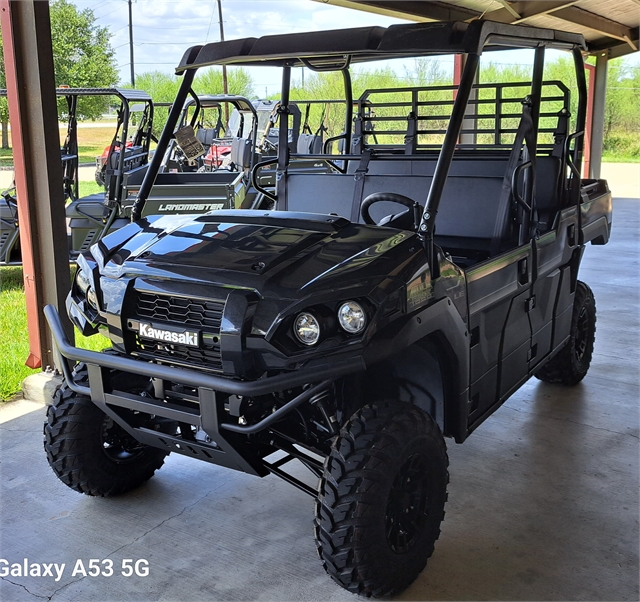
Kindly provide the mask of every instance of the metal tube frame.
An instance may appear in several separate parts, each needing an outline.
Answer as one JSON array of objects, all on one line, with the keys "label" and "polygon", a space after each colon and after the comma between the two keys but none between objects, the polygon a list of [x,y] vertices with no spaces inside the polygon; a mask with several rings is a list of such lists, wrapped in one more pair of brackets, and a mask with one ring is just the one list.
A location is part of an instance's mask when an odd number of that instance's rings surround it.
[{"label": "metal tube frame", "polygon": [[184,78],[169,112],[167,121],[159,139],[154,155],[148,168],[135,201],[132,206],[131,221],[134,222],[141,218],[143,209],[155,180],[169,143],[174,135],[174,129],[181,116],[184,103],[191,90],[191,87],[197,70],[186,70],[184,74]]},{"label": "metal tube frame", "polygon": [[428,259],[432,279],[439,277],[439,266],[438,259],[435,255],[433,237],[438,209],[464,119],[467,105],[473,85],[479,62],[479,54],[468,54],[462,78],[454,104],[444,141],[436,165],[432,183],[430,188],[419,228],[419,235],[423,242]]}]

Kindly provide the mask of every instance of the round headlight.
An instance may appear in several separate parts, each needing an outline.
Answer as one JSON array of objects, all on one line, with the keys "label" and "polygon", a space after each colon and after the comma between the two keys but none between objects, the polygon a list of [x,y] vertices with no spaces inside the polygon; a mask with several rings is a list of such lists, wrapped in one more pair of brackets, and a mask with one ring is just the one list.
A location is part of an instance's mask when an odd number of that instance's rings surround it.
[{"label": "round headlight", "polygon": [[86,298],[89,304],[93,309],[98,310],[98,301],[96,293],[93,288],[89,288],[86,295]]},{"label": "round headlight", "polygon": [[353,301],[348,301],[341,305],[338,311],[338,319],[341,327],[347,332],[351,334],[358,334],[362,332],[366,325],[366,316],[362,307],[357,303]]},{"label": "round headlight", "polygon": [[82,269],[78,269],[76,276],[76,283],[79,290],[85,295],[91,285],[91,281],[89,277]]},{"label": "round headlight", "polygon": [[320,325],[317,319],[311,313],[301,312],[294,321],[293,330],[296,337],[303,345],[313,345],[317,343],[320,337]]}]

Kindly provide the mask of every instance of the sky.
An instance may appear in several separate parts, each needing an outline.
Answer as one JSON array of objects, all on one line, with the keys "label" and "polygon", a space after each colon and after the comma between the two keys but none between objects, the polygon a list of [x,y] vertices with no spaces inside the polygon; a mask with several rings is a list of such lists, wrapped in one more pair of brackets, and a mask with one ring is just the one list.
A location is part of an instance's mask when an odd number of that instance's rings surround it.
[{"label": "sky", "polygon": [[[132,7],[132,18],[134,29],[134,61],[136,73],[158,70],[168,73],[173,73],[185,50],[191,46],[221,40],[216,0],[134,0]],[[222,0],[222,5],[225,39],[256,37],[264,35],[378,25],[387,26],[408,21],[333,6],[309,0]],[[89,8],[93,11],[99,25],[109,27],[122,83],[130,80],[127,0],[70,0],[80,9]],[[279,90],[279,70],[255,68],[250,70],[256,93],[261,95],[263,91],[271,94]]]},{"label": "sky", "polygon": [[[216,0],[133,0],[132,17],[134,33],[134,61],[136,74],[157,70],[171,74],[180,60],[185,50],[191,46],[220,40],[217,4]],[[222,0],[222,6],[225,38],[229,39],[276,34],[378,25],[386,26],[407,21],[361,11],[347,9],[309,0]],[[128,0],[70,0],[80,9],[88,8],[93,11],[99,25],[108,26],[112,34],[112,42],[122,83],[130,82],[128,22]],[[259,96],[268,96],[279,91],[280,69],[253,68],[249,70],[254,83],[254,92]],[[529,63],[530,51],[515,51],[501,56],[501,61]],[[443,67],[453,70],[453,61],[449,58],[443,58]],[[627,59],[638,63],[640,53],[636,53]],[[301,70],[295,69],[293,79],[301,78]]]}]

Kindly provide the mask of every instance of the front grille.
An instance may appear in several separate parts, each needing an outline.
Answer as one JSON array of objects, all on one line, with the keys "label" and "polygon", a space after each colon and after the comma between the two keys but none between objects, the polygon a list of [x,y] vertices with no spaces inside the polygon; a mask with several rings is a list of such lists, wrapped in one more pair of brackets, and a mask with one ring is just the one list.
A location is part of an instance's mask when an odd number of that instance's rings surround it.
[{"label": "front grille", "polygon": [[214,300],[195,300],[187,298],[168,296],[161,296],[156,294],[138,291],[136,311],[138,317],[147,318],[152,321],[175,323],[182,325],[196,326],[210,333],[219,334],[225,302]]},{"label": "front grille", "polygon": [[202,334],[200,343],[201,347],[196,347],[144,339],[136,333],[134,341],[136,355],[161,362],[191,367],[199,367],[215,371],[222,371],[222,361],[220,345],[220,328],[225,301],[193,299],[137,291],[136,306],[136,317],[154,323],[171,325],[200,330]]}]

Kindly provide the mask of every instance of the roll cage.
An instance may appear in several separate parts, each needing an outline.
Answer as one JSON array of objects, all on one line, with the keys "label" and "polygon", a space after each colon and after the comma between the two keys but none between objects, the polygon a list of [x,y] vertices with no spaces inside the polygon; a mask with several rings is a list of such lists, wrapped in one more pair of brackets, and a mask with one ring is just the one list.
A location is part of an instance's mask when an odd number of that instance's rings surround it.
[{"label": "roll cage", "polygon": [[[260,191],[273,198],[278,209],[288,209],[287,173],[292,157],[287,148],[287,127],[289,115],[291,71],[295,67],[305,67],[315,71],[341,71],[345,92],[344,132],[325,141],[324,153],[331,142],[342,141],[342,154],[294,155],[300,159],[325,160],[336,173],[366,173],[370,160],[405,161],[410,158],[423,159],[429,155],[436,160],[432,182],[423,206],[415,217],[415,226],[428,256],[433,278],[437,277],[438,262],[434,260],[434,239],[436,216],[454,154],[482,148],[476,144],[462,144],[463,136],[487,134],[482,127],[469,126],[468,106],[479,103],[472,98],[472,92],[493,86],[499,96],[501,88],[495,85],[473,85],[482,52],[520,48],[534,48],[533,74],[520,121],[517,128],[502,127],[504,117],[514,118],[513,114],[503,114],[504,101],[496,96],[494,118],[494,142],[483,146],[498,152],[514,155],[514,146],[502,142],[502,134],[515,134],[520,147],[525,143],[528,160],[516,166],[512,160],[512,182],[524,178],[524,170],[534,170],[538,136],[541,132],[555,137],[562,127],[540,129],[540,107],[544,97],[543,67],[546,48],[567,50],[573,54],[578,90],[578,108],[575,131],[562,136],[562,157],[569,169],[569,181],[563,193],[571,197],[570,202],[578,204],[581,160],[586,111],[586,84],[582,55],[586,47],[582,35],[543,29],[483,21],[470,22],[424,23],[269,36],[228,41],[193,47],[186,51],[176,71],[184,78],[175,104],[182,104],[190,90],[197,69],[208,65],[277,66],[282,68],[282,88],[278,112],[281,123],[277,159],[276,192]],[[440,88],[452,91],[451,112],[441,130],[431,131],[421,126],[426,120],[420,116],[421,103],[418,91],[406,89],[412,96],[408,104],[407,131],[390,132],[398,135],[405,134],[405,145],[370,144],[371,127],[376,124],[376,117],[371,115],[372,98],[377,91],[369,90],[357,100],[355,120],[353,110],[354,102],[349,69],[350,64],[385,59],[454,54],[465,54],[465,65],[460,85]],[[533,189],[529,177],[523,195],[516,196],[520,209],[521,231],[526,232],[534,218]],[[153,160],[132,210],[132,220],[138,219],[159,168]],[[158,147],[168,144],[177,117],[170,116]],[[443,134],[437,144],[420,144],[420,137],[436,133]],[[560,83],[558,95],[566,99],[567,91]],[[358,162],[358,168],[349,170],[349,164]]]}]

